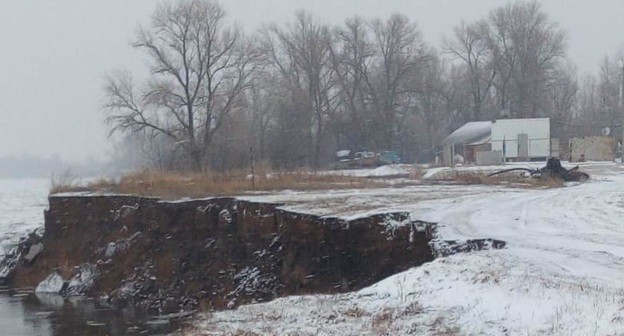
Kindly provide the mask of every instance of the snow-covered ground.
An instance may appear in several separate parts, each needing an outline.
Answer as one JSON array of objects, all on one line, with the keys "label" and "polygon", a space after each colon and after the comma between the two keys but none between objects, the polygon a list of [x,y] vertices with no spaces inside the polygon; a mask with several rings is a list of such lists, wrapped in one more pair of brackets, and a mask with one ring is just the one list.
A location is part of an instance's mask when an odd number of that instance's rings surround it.
[{"label": "snow-covered ground", "polygon": [[[490,173],[511,168],[521,168],[538,169],[546,166],[546,162],[536,162],[510,162],[504,165],[479,166],[469,165],[464,166],[460,165],[453,168],[445,167],[428,168],[422,177],[424,180],[437,179],[443,178],[451,173],[462,173],[473,172]],[[572,163],[565,161],[561,162],[564,167],[569,169],[575,166],[579,166],[583,171],[587,171],[591,173],[595,171],[604,171],[605,166],[608,169],[613,167],[615,163],[609,162],[576,162]]]},{"label": "snow-covered ground", "polygon": [[[446,257],[393,276],[360,291],[348,294],[289,297],[262,304],[244,306],[232,311],[217,312],[204,315],[198,320],[199,334],[218,335],[240,332],[280,335],[404,335],[624,335],[624,169],[609,163],[586,163],[580,167],[593,175],[589,182],[556,189],[517,189],[501,186],[412,185],[396,188],[310,192],[291,192],[259,196],[245,196],[249,200],[285,203],[283,208],[327,216],[350,218],[386,211],[409,211],[414,219],[438,222],[442,239],[494,238],[507,241],[507,249],[475,252]],[[0,180],[0,245],[11,245],[24,233],[42,226],[49,181],[43,179]],[[392,176],[403,167],[358,173],[364,176]],[[473,170],[478,168],[466,167],[459,169]]]},{"label": "snow-covered ground", "polygon": [[44,218],[43,214],[48,205],[47,198],[50,183],[49,179],[0,179],[0,257],[5,254],[5,249],[18,242],[19,238],[30,231],[43,227]]},{"label": "snow-covered ground", "polygon": [[[365,190],[358,193],[345,191],[326,194],[325,200],[318,194],[294,194],[282,198],[275,196],[263,198],[286,203],[285,207],[335,216],[354,217],[360,213],[399,210],[410,211],[414,219],[438,222],[442,239],[494,238],[507,241],[507,249],[474,252],[446,257],[393,276],[358,292],[339,295],[321,295],[283,298],[268,303],[244,306],[232,311],[204,314],[197,323],[199,334],[216,335],[251,332],[256,334],[289,335],[441,335],[624,335],[624,170],[613,163],[588,163],[581,167],[592,174],[592,179],[587,183],[552,189],[517,189],[492,186],[419,186],[385,190]],[[339,203],[343,211],[335,208]]]},{"label": "snow-covered ground", "polygon": [[348,219],[365,216],[374,213],[397,211],[408,211],[413,208],[415,204],[426,200],[443,199],[452,199],[464,195],[477,195],[494,192],[502,192],[509,189],[502,186],[489,186],[471,185],[467,186],[451,185],[409,185],[401,187],[387,187],[364,189],[325,190],[321,191],[303,192],[293,191],[276,193],[271,195],[249,196],[240,196],[239,199],[259,202],[280,203],[284,204],[282,208],[295,212],[331,217],[339,217]]},{"label": "snow-covered ground", "polygon": [[374,168],[354,169],[334,170],[324,171],[319,173],[325,174],[334,175],[344,175],[358,177],[387,177],[408,176],[416,174],[418,171],[415,166],[408,164],[394,164],[390,165],[385,165],[378,167]]}]

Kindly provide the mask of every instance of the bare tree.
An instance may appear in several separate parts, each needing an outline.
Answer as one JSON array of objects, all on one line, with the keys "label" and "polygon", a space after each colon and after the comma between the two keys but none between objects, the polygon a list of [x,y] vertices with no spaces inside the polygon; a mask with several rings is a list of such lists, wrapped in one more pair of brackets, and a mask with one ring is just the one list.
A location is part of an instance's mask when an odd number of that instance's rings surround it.
[{"label": "bare tree", "polygon": [[269,132],[271,123],[274,121],[274,112],[277,108],[277,102],[279,99],[269,85],[264,85],[272,82],[273,80],[270,73],[261,73],[254,81],[249,95],[251,115],[251,125],[250,133],[252,137],[252,144],[255,157],[260,160],[266,159],[266,147],[267,133]]},{"label": "bare tree", "polygon": [[344,119],[345,126],[342,130],[345,134],[349,148],[360,149],[370,145],[370,128],[369,107],[367,103],[368,97],[368,88],[366,84],[366,79],[369,75],[369,71],[374,55],[374,51],[370,39],[370,31],[365,21],[358,17],[346,20],[344,27],[337,27],[335,31],[334,42],[331,50],[333,67],[335,72],[338,89],[340,93],[340,106]]},{"label": "bare tree", "polygon": [[336,96],[332,91],[334,83],[334,73],[331,63],[330,47],[331,43],[331,34],[328,27],[318,22],[308,12],[298,11],[295,21],[284,29],[275,25],[269,27],[265,32],[264,48],[270,65],[281,75],[291,92],[291,96],[299,102],[301,110],[305,115],[309,124],[305,131],[309,139],[312,166],[316,168],[318,166],[326,130],[326,123],[329,115],[335,111],[336,105]]},{"label": "bare tree", "polygon": [[472,106],[471,120],[481,120],[483,116],[482,111],[488,97],[496,75],[496,68],[492,63],[492,53],[488,47],[487,34],[487,24],[483,21],[479,21],[469,24],[463,22],[454,29],[454,40],[450,41],[445,41],[445,52],[455,59],[459,60],[465,64],[466,74],[469,83]]},{"label": "bare tree", "polygon": [[589,74],[582,79],[579,89],[577,100],[577,108],[573,116],[572,122],[574,126],[575,134],[583,136],[588,136],[593,134],[597,130],[599,113],[598,100],[598,87],[595,75]]},{"label": "bare tree", "polygon": [[495,84],[500,98],[500,108],[510,108],[513,116],[520,117],[537,117],[545,106],[544,97],[545,88],[550,78],[550,74],[557,65],[564,60],[566,48],[566,35],[542,10],[540,4],[535,2],[516,2],[494,10],[490,14],[488,18],[488,45],[493,56],[493,62],[498,74]]},{"label": "bare tree", "polygon": [[119,73],[108,78],[105,90],[105,106],[112,131],[129,132],[152,131],[169,137],[184,148],[193,170],[201,170],[204,166],[205,154],[215,133],[232,110],[236,108],[241,93],[247,88],[250,76],[255,66],[255,54],[249,40],[245,38],[239,28],[229,25],[225,20],[225,13],[218,4],[205,0],[192,0],[160,5],[155,12],[149,27],[140,29],[133,44],[135,48],[145,51],[151,63],[149,81],[139,88],[135,86],[130,75]]},{"label": "bare tree", "polygon": [[381,115],[382,138],[385,149],[395,149],[397,128],[397,112],[401,105],[407,103],[411,95],[419,91],[419,84],[411,79],[419,77],[418,72],[423,71],[423,65],[427,59],[426,46],[416,25],[403,15],[394,14],[385,21],[377,19],[371,22],[375,47],[377,54],[375,64],[377,73],[366,78],[374,107]]},{"label": "bare tree", "polygon": [[578,93],[579,89],[576,72],[576,68],[570,61],[553,69],[551,81],[547,88],[548,100],[550,103],[550,112],[548,116],[551,117],[552,129],[553,136],[562,139],[567,139],[574,132],[572,123],[573,117],[577,103]]},{"label": "bare tree", "polygon": [[600,64],[600,70],[598,76],[598,87],[597,85],[599,104],[599,109],[601,110],[602,118],[601,122],[604,123],[609,119],[613,119],[615,117],[614,112],[617,111],[619,104],[619,84],[620,80],[619,77],[620,73],[619,68],[615,61],[607,56],[605,56]]}]

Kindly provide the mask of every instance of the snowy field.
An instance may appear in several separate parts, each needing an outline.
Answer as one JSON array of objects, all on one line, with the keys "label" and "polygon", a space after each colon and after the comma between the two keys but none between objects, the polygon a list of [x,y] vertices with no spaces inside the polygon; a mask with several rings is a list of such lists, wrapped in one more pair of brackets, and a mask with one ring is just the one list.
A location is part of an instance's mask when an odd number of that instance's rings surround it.
[{"label": "snowy field", "polygon": [[350,218],[360,214],[390,210],[407,210],[416,219],[439,222],[442,239],[496,238],[507,242],[507,249],[475,252],[446,257],[393,276],[358,292],[339,295],[321,295],[283,298],[268,303],[244,306],[232,311],[210,313],[202,316],[197,324],[203,335],[255,334],[286,335],[607,335],[624,335],[624,169],[610,163],[587,163],[581,167],[592,174],[590,182],[553,189],[517,189],[492,186],[416,186],[386,190],[345,191],[322,194],[307,193],[255,198],[287,203],[284,207],[316,213]]},{"label": "snowy field", "polygon": [[48,205],[47,199],[50,183],[49,179],[0,179],[0,257],[5,254],[5,249],[18,242],[19,238],[28,232],[38,228],[43,227],[44,218],[43,214]]},{"label": "snowy field", "polygon": [[413,165],[405,164],[394,164],[390,165],[386,165],[374,168],[356,169],[332,170],[320,172],[321,174],[336,175],[341,175],[359,177],[387,177],[408,176],[416,174],[418,171]]},{"label": "snowy field", "polygon": [[[392,188],[311,192],[283,192],[275,195],[245,196],[250,200],[283,203],[285,209],[321,215],[353,218],[379,212],[409,211],[414,219],[438,222],[442,239],[459,240],[474,238],[492,238],[507,241],[507,249],[475,252],[446,257],[393,276],[360,291],[346,294],[289,297],[262,304],[244,306],[232,311],[217,312],[199,316],[200,335],[260,334],[283,335],[624,335],[624,169],[609,163],[586,163],[580,167],[592,175],[590,182],[553,189],[517,189],[501,186],[414,185]],[[0,180],[0,244],[6,246],[17,241],[20,235],[43,226],[43,211],[47,207],[48,179],[22,179],[18,180]],[[363,176],[395,176],[397,172],[410,172],[406,167],[397,166],[357,173]],[[457,169],[474,170],[471,166]]]}]

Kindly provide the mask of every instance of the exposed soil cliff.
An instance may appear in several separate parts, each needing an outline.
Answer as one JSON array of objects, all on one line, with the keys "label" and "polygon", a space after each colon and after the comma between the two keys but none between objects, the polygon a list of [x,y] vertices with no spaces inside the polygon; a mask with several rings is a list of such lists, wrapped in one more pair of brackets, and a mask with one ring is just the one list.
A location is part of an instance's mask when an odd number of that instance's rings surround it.
[{"label": "exposed soil cliff", "polygon": [[[295,294],[344,292],[359,289],[405,269],[422,264],[435,258],[432,250],[433,224],[410,221],[407,212],[376,215],[349,221],[288,212],[279,208],[278,204],[254,203],[228,198],[166,202],[157,199],[129,196],[96,196],[60,195],[49,197],[50,206],[45,215],[45,236],[41,239],[42,251],[36,236],[24,242],[14,254],[12,262],[18,266],[7,271],[6,279],[9,284],[22,287],[39,287],[44,291],[50,288],[68,293],[83,293],[101,298],[115,304],[135,303],[144,308],[161,313],[200,308],[230,308],[246,303],[269,300],[276,297]],[[446,252],[454,247],[444,246]]]}]

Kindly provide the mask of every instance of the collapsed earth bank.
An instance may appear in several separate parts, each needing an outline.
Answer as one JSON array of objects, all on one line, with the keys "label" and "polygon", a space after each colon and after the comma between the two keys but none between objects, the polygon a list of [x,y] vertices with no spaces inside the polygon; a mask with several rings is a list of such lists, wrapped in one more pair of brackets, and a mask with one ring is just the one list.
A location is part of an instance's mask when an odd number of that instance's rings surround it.
[{"label": "collapsed earth bank", "polygon": [[489,247],[504,247],[504,242],[488,240],[470,241],[462,244],[436,241],[435,224],[410,220],[409,212],[378,214],[351,220],[296,213],[281,209],[279,204],[257,203],[231,198],[217,198],[171,202],[153,198],[119,195],[58,194],[49,197],[49,209],[45,213],[45,235],[32,234],[8,255],[0,265],[0,279],[8,286],[37,288],[37,291],[88,295],[114,305],[133,304],[148,311],[161,314],[198,309],[224,309],[294,294],[335,293],[357,290],[396,273],[432,260],[436,255]]}]

